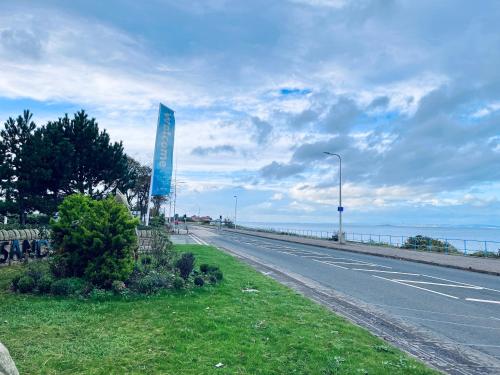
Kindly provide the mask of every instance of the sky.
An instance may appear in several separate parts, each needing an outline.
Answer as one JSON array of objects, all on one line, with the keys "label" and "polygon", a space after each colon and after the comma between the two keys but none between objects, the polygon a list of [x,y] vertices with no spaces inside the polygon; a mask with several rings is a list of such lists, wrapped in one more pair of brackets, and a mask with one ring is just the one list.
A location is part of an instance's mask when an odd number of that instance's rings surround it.
[{"label": "sky", "polygon": [[500,1],[307,0],[253,1],[206,0],[92,1],[73,0],[17,1],[0,0],[0,122],[30,108],[38,125],[84,108],[117,141],[121,140],[128,155],[151,165],[159,101],[176,111],[175,163],[178,172],[178,213],[234,216],[234,195],[238,196],[238,221],[323,222],[337,221],[339,161],[322,153],[326,151],[342,155],[344,221],[348,223],[421,225],[425,224],[500,225]]}]

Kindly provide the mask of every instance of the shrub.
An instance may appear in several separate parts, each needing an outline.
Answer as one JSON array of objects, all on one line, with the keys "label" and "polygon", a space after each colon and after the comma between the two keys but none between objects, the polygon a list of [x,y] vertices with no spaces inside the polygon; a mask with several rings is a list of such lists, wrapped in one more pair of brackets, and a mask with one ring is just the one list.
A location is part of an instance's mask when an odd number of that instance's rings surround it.
[{"label": "shrub", "polygon": [[152,230],[151,245],[151,255],[154,261],[155,265],[160,266],[168,266],[172,265],[174,256],[173,247],[172,243],[169,238],[167,233],[163,230],[157,228]]},{"label": "shrub", "polygon": [[211,275],[215,276],[215,277],[217,281],[221,281],[223,279],[223,275],[222,270],[221,272],[218,268],[217,270],[211,273]]},{"label": "shrub", "polygon": [[11,281],[11,289],[15,291],[18,291],[19,287],[19,281],[24,275],[22,274],[18,274],[14,276]]},{"label": "shrub", "polygon": [[99,301],[106,300],[110,297],[112,296],[112,292],[104,289],[98,288],[92,288],[92,289],[88,294],[88,295],[90,299]]},{"label": "shrub", "polygon": [[204,279],[200,276],[196,276],[194,279],[194,284],[197,286],[203,286],[204,284]]},{"label": "shrub", "polygon": [[215,275],[211,274],[209,276],[209,281],[211,284],[215,284],[217,283],[217,279]]},{"label": "shrub", "polygon": [[32,292],[35,288],[36,284],[34,279],[30,276],[25,275],[20,278],[17,284],[17,287],[20,293],[27,293]]},{"label": "shrub", "polygon": [[156,271],[152,271],[146,274],[138,274],[131,280],[129,285],[131,289],[140,293],[147,294],[151,294],[163,289],[169,288],[173,281],[174,275],[167,273],[163,273]]},{"label": "shrub", "polygon": [[52,283],[51,288],[51,293],[55,295],[64,296],[68,296],[76,294],[84,289],[86,283],[82,279],[78,278],[64,278],[62,279],[56,280]]},{"label": "shrub", "polygon": [[208,269],[208,273],[212,273],[216,272],[220,270],[218,266],[212,265],[210,265]]},{"label": "shrub", "polygon": [[56,255],[55,256],[51,258],[49,262],[50,268],[51,271],[55,278],[63,278],[67,275],[71,273],[69,270],[68,260],[65,257]]},{"label": "shrub", "polygon": [[426,236],[418,235],[414,237],[409,237],[402,246],[402,248],[409,249],[421,250],[439,252],[443,252],[456,253],[459,251],[448,242],[435,239]]},{"label": "shrub", "polygon": [[36,261],[28,264],[26,271],[26,275],[32,277],[35,281],[37,285],[39,281],[42,277],[46,276],[50,277],[51,275],[50,266],[47,262],[43,261]]},{"label": "shrub", "polygon": [[176,265],[180,272],[180,276],[185,280],[189,277],[194,268],[195,258],[193,254],[191,253],[185,253],[183,254],[182,254],[181,258],[177,260]]},{"label": "shrub", "polygon": [[123,294],[126,290],[127,289],[125,284],[124,282],[119,280],[116,280],[112,282],[112,286],[111,288],[114,294]]},{"label": "shrub", "polygon": [[137,291],[144,294],[151,294],[155,292],[156,290],[153,279],[149,276],[147,275],[143,277],[137,280],[138,281],[134,284]]},{"label": "shrub", "polygon": [[54,280],[53,279],[50,275],[45,274],[39,279],[37,284],[38,290],[41,293],[45,294],[50,292],[51,291],[51,287]]},{"label": "shrub", "polygon": [[173,282],[173,287],[175,290],[179,290],[183,288],[184,286],[184,279],[181,277],[176,277]]},{"label": "shrub", "polygon": [[201,272],[206,274],[207,272],[208,274],[209,266],[208,264],[201,264],[200,266],[200,270]]},{"label": "shrub", "polygon": [[152,257],[148,255],[146,255],[141,257],[141,264],[146,265],[150,265],[152,262]]},{"label": "shrub", "polygon": [[118,202],[112,197],[99,201],[83,195],[77,194],[66,197],[59,207],[59,221],[51,221],[54,247],[58,255],[58,261],[63,263],[61,271],[65,277],[84,277],[96,285],[109,288],[114,280],[126,280],[132,272],[134,262],[133,253],[137,245],[137,240],[135,229],[138,221],[132,217],[124,205]]}]

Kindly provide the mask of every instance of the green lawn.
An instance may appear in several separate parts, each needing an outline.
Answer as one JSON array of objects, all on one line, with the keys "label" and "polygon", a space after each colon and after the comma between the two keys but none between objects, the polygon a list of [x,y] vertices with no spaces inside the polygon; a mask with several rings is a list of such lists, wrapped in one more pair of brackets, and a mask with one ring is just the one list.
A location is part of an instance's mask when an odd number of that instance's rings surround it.
[{"label": "green lawn", "polygon": [[[103,301],[97,301],[18,295],[5,291],[9,279],[16,271],[16,267],[0,267],[0,339],[9,349],[21,374],[274,374],[430,374],[434,372],[418,362],[350,323],[214,248],[195,245],[177,246],[180,251],[192,251],[197,255],[197,263],[219,264],[224,274],[224,281],[217,286],[132,300],[113,298]],[[254,293],[242,292],[245,287],[260,290]],[[213,367],[220,362],[225,365],[221,368]]]}]

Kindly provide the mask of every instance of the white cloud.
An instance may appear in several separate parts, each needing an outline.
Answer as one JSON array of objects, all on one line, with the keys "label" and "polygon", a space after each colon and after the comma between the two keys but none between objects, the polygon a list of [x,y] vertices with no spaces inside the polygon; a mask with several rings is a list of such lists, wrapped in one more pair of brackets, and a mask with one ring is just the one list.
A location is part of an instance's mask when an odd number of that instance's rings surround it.
[{"label": "white cloud", "polygon": [[500,110],[500,102],[493,102],[484,107],[480,109],[479,109],[472,114],[471,117],[476,118],[481,118],[487,116],[496,111]]},{"label": "white cloud", "polygon": [[302,4],[315,7],[326,7],[337,8],[341,8],[348,4],[349,0],[290,0],[295,3]]}]

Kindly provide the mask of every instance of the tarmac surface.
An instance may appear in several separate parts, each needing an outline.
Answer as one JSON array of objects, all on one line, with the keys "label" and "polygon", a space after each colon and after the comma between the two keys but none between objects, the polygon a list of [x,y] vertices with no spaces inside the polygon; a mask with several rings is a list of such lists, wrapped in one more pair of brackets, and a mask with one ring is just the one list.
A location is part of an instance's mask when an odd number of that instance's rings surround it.
[{"label": "tarmac surface", "polygon": [[[380,256],[254,236],[236,231],[220,231],[193,226],[190,237],[195,243],[210,244],[232,253],[264,272],[280,274],[285,284],[287,277],[296,280],[295,287],[305,294],[323,303],[347,317],[445,372],[461,374],[500,373],[500,277],[493,275]],[[332,298],[313,296],[316,292],[325,294]],[[344,302],[351,304],[348,310],[341,310]]]}]

